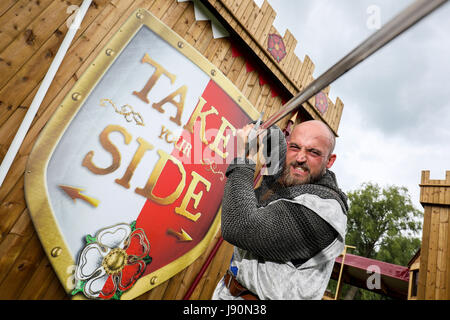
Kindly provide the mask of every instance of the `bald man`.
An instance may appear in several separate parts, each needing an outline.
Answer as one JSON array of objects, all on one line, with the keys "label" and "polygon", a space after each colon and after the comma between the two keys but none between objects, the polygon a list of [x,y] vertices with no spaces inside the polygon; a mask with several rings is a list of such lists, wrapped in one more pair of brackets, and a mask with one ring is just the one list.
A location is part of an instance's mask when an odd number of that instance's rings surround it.
[{"label": "bald man", "polygon": [[[212,299],[321,299],[329,281],[335,258],[343,251],[346,228],[347,197],[339,188],[334,174],[330,169],[337,158],[333,152],[336,138],[327,125],[320,121],[313,120],[301,123],[293,129],[288,146],[279,127],[272,127],[270,137],[278,137],[277,141],[272,141],[271,145],[276,147],[280,163],[284,164],[273,176],[264,176],[259,188],[253,190],[253,179],[255,171],[254,155],[245,156],[245,149],[241,147],[238,151],[236,161],[227,168],[227,178],[222,205],[222,235],[224,239],[235,246],[229,270],[218,284],[213,295]],[[253,125],[249,124],[237,132],[239,146],[244,146]]]}]

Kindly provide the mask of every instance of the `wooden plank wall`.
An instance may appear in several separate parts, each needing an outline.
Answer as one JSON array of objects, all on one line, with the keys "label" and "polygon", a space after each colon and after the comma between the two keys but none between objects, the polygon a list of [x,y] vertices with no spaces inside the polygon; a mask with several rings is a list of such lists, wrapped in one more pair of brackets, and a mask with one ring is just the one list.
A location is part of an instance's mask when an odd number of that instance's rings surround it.
[{"label": "wooden plank wall", "polygon": [[[260,8],[255,4],[253,0],[202,0],[210,5],[224,20],[247,44],[260,59],[262,63],[268,66],[275,76],[293,96],[298,93],[314,80],[313,74],[314,68],[314,64],[308,55],[305,56],[303,62],[298,58],[294,52],[297,44],[297,41],[288,28],[283,36],[278,32],[276,28],[272,25],[276,17],[276,13],[269,3],[265,0],[262,4]],[[340,121],[343,110],[343,103],[341,99],[337,98],[334,104],[329,97],[330,86],[322,90],[326,94],[328,102],[328,110],[322,115],[315,106],[315,96],[303,105],[303,106],[312,118],[326,122],[337,136]],[[287,55],[279,62],[268,52],[268,39],[270,34],[276,34],[283,38],[286,49]],[[285,124],[286,121],[280,124]]]},{"label": "wooden plank wall", "polygon": [[431,180],[429,171],[422,171],[420,201],[424,208],[424,218],[422,240],[422,245],[420,255],[420,263],[418,285],[418,293],[417,298],[421,300],[450,300],[450,253],[449,221],[450,205],[450,171],[446,171],[446,178],[443,180]]},{"label": "wooden plank wall", "polygon": [[[258,110],[265,111],[266,119],[282,105],[282,96],[270,94],[273,87],[259,82],[257,71],[249,71],[245,56],[233,55],[233,38],[213,39],[210,21],[195,21],[193,2],[178,2],[174,0],[94,0],[64,59],[3,184],[0,188],[0,299],[69,299],[55,274],[33,227],[24,197],[24,172],[27,159],[40,132],[68,92],[110,38],[137,8],[146,8],[184,38],[222,71],[245,95]],[[67,23],[72,14],[68,8],[72,5],[80,5],[82,0],[54,1],[5,0],[0,3],[0,161],[2,160],[68,29]],[[169,280],[137,299],[182,299],[221,235],[217,234],[207,251],[190,266]],[[228,267],[233,247],[224,241],[192,295],[190,299],[209,299],[216,284]],[[255,35],[262,39],[270,33],[275,13],[265,1],[262,9],[263,15],[253,16],[254,4],[247,11],[236,5],[241,2],[251,6],[252,1],[226,1],[237,9],[236,13],[248,16],[246,27]],[[291,70],[290,76],[295,82],[297,90],[311,80],[312,63],[308,57],[302,62],[290,51],[283,65],[285,70]],[[297,41],[290,35],[284,35],[289,46],[295,46]],[[281,74],[280,68],[273,68],[275,74]],[[257,51],[257,46],[253,43],[251,48]],[[264,61],[271,65],[266,56]],[[264,77],[274,77],[270,74]]]}]

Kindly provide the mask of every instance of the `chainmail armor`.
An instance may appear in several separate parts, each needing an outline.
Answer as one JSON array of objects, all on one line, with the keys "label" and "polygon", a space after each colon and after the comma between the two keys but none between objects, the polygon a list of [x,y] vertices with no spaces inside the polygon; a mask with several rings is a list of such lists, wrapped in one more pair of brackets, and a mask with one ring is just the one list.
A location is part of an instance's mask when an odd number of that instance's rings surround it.
[{"label": "chainmail armor", "polygon": [[[227,178],[222,205],[222,237],[228,242],[242,249],[252,252],[264,260],[283,262],[291,261],[296,265],[306,261],[325,248],[337,237],[337,232],[332,226],[313,211],[302,205],[290,200],[304,193],[316,195],[324,199],[336,199],[346,215],[347,209],[347,197],[338,187],[334,173],[327,170],[323,177],[313,184],[307,184],[288,187],[281,186],[276,181],[281,174],[282,168],[275,176],[265,176],[260,187],[254,191],[253,181],[255,165],[247,160],[245,164],[241,159],[241,165],[231,164],[226,172]],[[287,146],[283,135],[281,133],[279,141],[280,161],[284,162]],[[262,196],[271,188],[273,193],[266,199]]]}]

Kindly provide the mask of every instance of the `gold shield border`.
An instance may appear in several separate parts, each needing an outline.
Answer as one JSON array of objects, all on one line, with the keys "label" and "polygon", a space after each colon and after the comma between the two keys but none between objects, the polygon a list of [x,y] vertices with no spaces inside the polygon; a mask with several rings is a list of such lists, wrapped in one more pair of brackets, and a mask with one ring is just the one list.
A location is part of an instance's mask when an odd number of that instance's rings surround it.
[{"label": "gold shield border", "polygon": [[[72,120],[80,109],[91,92],[115,60],[133,37],[143,26],[147,27],[188,58],[215,81],[252,119],[257,119],[259,113],[226,76],[221,71],[185,40],[145,9],[137,9],[114,35],[87,69],[66,96],[42,132],[34,146],[27,164],[25,178],[25,197],[33,223],[46,253],[62,285],[67,293],[71,291],[72,268],[76,263],[71,256],[67,245],[57,223],[49,202],[48,192],[46,182],[46,170],[51,157],[59,141]],[[175,275],[193,262],[204,252],[219,229],[220,221],[220,209],[206,235],[197,246],[189,251],[179,258],[158,270],[139,279],[133,287],[122,295],[122,299],[132,299],[150,290]]]}]

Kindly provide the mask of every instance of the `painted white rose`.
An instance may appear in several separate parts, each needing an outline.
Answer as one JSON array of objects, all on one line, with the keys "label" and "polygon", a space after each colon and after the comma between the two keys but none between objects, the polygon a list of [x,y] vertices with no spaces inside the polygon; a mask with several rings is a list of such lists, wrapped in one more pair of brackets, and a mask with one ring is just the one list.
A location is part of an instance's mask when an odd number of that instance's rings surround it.
[{"label": "painted white rose", "polygon": [[147,264],[151,262],[151,257],[147,256],[150,250],[150,245],[143,229],[135,229],[134,224],[130,224],[121,223],[98,231],[95,237],[87,236],[86,238],[87,244],[82,251],[79,256],[78,264],[75,271],[75,278],[79,281],[72,295],[82,291],[86,297],[93,299],[118,299],[123,292],[131,288],[144,271]]}]

